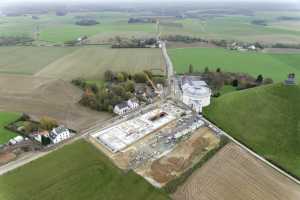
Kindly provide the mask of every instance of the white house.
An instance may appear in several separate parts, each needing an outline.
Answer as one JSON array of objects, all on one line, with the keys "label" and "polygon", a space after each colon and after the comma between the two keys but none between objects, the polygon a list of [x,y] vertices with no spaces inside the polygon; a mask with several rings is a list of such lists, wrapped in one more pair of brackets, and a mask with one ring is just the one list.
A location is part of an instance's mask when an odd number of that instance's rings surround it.
[{"label": "white house", "polygon": [[139,105],[136,101],[130,100],[126,101],[125,101],[115,106],[113,112],[119,115],[127,114],[126,113],[137,108]]},{"label": "white house", "polygon": [[58,126],[60,127],[55,128],[50,132],[49,136],[52,143],[56,144],[71,137],[70,132],[68,129],[62,126]]},{"label": "white house", "polygon": [[189,106],[194,110],[199,113],[200,113],[202,112],[202,108],[207,106],[210,105],[211,91],[207,86],[207,85],[204,81],[198,80],[193,80],[193,77],[189,77],[185,76],[181,79],[182,99],[183,103],[184,103]]}]

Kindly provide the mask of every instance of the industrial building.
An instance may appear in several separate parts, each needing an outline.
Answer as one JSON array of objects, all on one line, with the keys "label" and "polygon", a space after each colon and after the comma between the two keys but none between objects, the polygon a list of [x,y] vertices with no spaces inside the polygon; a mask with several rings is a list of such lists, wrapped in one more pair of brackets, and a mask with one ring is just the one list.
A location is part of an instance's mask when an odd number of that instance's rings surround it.
[{"label": "industrial building", "polygon": [[120,123],[114,126],[106,128],[92,135],[92,136],[98,142],[114,153],[118,152],[124,149],[132,144],[137,141],[151,133],[155,132],[157,130],[173,121],[184,112],[184,110],[171,104],[165,103],[157,108],[150,111],[141,115],[135,117],[131,119]]},{"label": "industrial building", "polygon": [[209,105],[210,105],[210,100],[212,93],[210,89],[207,85],[205,81],[202,81],[199,77],[191,76],[182,76],[179,81],[181,92],[181,98],[182,102],[192,108],[195,112],[201,113],[203,108]]}]

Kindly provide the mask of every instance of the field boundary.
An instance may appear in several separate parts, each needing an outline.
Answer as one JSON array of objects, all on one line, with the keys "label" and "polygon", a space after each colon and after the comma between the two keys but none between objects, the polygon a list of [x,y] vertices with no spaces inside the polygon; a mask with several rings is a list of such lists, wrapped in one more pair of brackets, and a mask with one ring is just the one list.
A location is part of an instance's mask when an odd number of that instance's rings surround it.
[{"label": "field boundary", "polygon": [[207,119],[203,117],[202,120],[204,120],[207,124],[211,125],[220,131],[220,134],[225,136],[229,139],[234,143],[236,144],[249,153],[253,156],[278,172],[291,180],[299,185],[300,185],[300,181],[294,177],[278,167],[267,160],[253,151],[251,150],[247,147],[235,139],[227,133],[221,129],[213,123],[211,122]]}]

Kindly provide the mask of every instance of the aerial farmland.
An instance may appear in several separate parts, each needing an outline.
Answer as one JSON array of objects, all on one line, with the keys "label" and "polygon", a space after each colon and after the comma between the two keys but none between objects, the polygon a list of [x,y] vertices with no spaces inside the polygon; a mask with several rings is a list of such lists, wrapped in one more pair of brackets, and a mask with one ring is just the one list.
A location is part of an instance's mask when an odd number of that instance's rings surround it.
[{"label": "aerial farmland", "polygon": [[110,1],[58,1],[40,0],[36,3],[26,0],[0,1],[0,200],[128,200],[300,200],[299,96],[300,56],[300,3],[290,0],[243,2],[236,0],[224,3],[218,0],[214,3],[197,0],[193,2],[143,1],[135,2],[127,0],[117,3]]}]

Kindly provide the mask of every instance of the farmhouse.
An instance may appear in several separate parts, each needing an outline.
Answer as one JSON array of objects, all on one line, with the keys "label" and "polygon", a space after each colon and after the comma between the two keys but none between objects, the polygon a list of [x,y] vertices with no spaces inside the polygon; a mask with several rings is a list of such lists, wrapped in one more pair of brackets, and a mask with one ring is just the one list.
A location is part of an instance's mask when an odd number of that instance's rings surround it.
[{"label": "farmhouse", "polygon": [[210,103],[211,91],[207,86],[206,82],[205,82],[201,80],[200,81],[198,77],[188,76],[182,76],[180,84],[182,92],[182,102],[189,106],[195,111],[200,113],[202,112],[202,108],[208,106]]},{"label": "farmhouse", "polygon": [[62,126],[58,126],[60,127],[55,128],[50,132],[49,136],[52,143],[56,144],[71,137],[70,132],[68,129]]},{"label": "farmhouse", "polygon": [[132,110],[136,109],[139,105],[136,101],[132,100],[128,100],[116,105],[114,108],[113,112],[119,115],[122,115],[127,113]]}]

